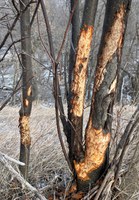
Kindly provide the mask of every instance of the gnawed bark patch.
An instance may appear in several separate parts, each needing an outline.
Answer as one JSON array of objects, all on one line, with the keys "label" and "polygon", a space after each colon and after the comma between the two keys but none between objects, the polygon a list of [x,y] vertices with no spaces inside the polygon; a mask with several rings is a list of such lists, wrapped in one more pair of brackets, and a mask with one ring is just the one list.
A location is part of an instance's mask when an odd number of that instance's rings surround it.
[{"label": "gnawed bark patch", "polygon": [[91,46],[93,31],[93,26],[89,26],[85,25],[84,26],[81,31],[79,40],[75,66],[74,69],[74,80],[72,86],[72,92],[74,95],[74,97],[72,99],[72,106],[71,113],[73,113],[75,117],[76,116],[81,117],[83,113],[84,98],[85,92],[85,86],[86,80],[87,68]]},{"label": "gnawed bark patch", "polygon": [[[111,128],[113,107],[114,98],[117,82],[117,70],[119,65],[115,64],[116,63],[120,64],[124,36],[127,16],[128,12],[128,0],[119,0],[115,1],[107,0],[106,11],[101,42],[101,43],[98,55],[98,59],[95,76],[91,109],[90,115],[85,134],[86,138],[85,143],[85,152],[84,159],[79,161],[74,158],[74,166],[77,176],[77,187],[79,191],[82,190],[87,191],[91,185],[95,184],[98,179],[102,176],[107,168],[108,164],[109,145],[111,132]],[[75,108],[75,114],[82,114],[78,112],[79,106],[75,103],[76,105],[72,108]]]},{"label": "gnawed bark patch", "polygon": [[27,91],[27,96],[31,96],[32,94],[32,86],[30,85]]},{"label": "gnawed bark patch", "polygon": [[123,40],[124,24],[125,8],[126,7],[122,4],[120,7],[119,11],[115,14],[115,18],[112,26],[110,30],[107,34],[105,38],[104,37],[105,45],[99,58],[98,67],[97,67],[98,69],[96,73],[95,83],[94,90],[95,91],[97,91],[102,83],[104,78],[104,74],[107,72],[106,67],[108,63],[112,60],[114,54],[117,53],[119,57],[120,55],[120,51],[122,47]]},{"label": "gnawed bark patch", "polygon": [[24,106],[27,107],[29,106],[29,102],[26,98],[24,101]]},{"label": "gnawed bark patch", "polygon": [[30,99],[32,95],[32,87],[31,84],[27,90],[27,95],[25,99],[23,101],[25,109],[26,108],[29,106],[30,102],[31,99]]},{"label": "gnawed bark patch", "polygon": [[29,116],[20,116],[19,121],[20,132],[21,138],[21,143],[25,146],[30,146],[31,144],[30,130],[29,125]]},{"label": "gnawed bark patch", "polygon": [[114,93],[116,91],[117,81],[117,75],[111,84],[109,89],[108,94]]},{"label": "gnawed bark patch", "polygon": [[96,128],[89,127],[87,131],[86,144],[86,152],[84,162],[77,163],[75,160],[74,163],[75,169],[79,180],[80,179],[82,181],[87,181],[91,179],[90,177],[90,173],[95,170],[99,168],[103,163],[105,158],[105,154],[108,147],[108,145],[110,141],[110,133],[105,134],[102,129],[98,130],[94,129]]},{"label": "gnawed bark patch", "polygon": [[[88,181],[93,182],[91,180],[93,172],[102,167],[105,161],[106,157],[106,153],[110,140],[110,132],[106,131],[104,126],[107,119],[108,109],[111,102],[111,98],[110,95],[115,92],[117,82],[116,69],[111,77],[112,81],[103,84],[106,73],[109,73],[109,64],[113,58],[116,54],[120,56],[123,40],[124,27],[125,7],[123,3],[119,8],[119,9],[115,14],[114,20],[111,27],[110,26],[109,31],[104,34],[104,38],[98,58],[98,63],[95,78],[93,95],[92,102],[92,112],[91,112],[88,124],[86,131],[86,148],[85,157],[83,162],[78,163],[74,160],[74,164],[78,179],[85,182]],[[94,114],[101,117],[100,121],[104,120],[104,124],[102,121],[101,125],[96,128],[93,122]],[[104,107],[106,108],[104,110],[97,107],[94,113],[94,106],[96,106],[97,101],[97,106]],[[101,95],[102,102],[99,100],[100,96]],[[100,110],[105,112],[100,114]],[[102,87],[100,87],[102,83]],[[103,102],[105,99],[105,103]],[[106,117],[103,116],[106,115]]]}]

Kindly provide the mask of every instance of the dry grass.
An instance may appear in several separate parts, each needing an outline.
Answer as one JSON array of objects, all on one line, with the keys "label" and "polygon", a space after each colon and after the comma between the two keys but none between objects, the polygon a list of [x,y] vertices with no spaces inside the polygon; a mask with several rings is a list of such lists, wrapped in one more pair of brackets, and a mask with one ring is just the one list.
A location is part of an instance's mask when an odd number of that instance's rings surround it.
[{"label": "dry grass", "polygon": [[[52,192],[54,195],[58,187],[66,187],[71,179],[71,175],[61,149],[57,134],[55,119],[55,113],[54,108],[50,108],[40,105],[33,107],[30,124],[31,126],[31,134],[32,140],[30,161],[29,180],[31,184],[42,191],[46,195]],[[2,110],[0,114],[0,151],[14,158],[18,159],[19,155],[19,146],[20,138],[18,126],[18,117],[19,107],[10,107],[8,106]],[[134,158],[131,163],[130,167],[130,171],[121,179],[121,184],[119,180],[118,190],[113,198],[114,199],[131,199],[135,200],[139,199],[139,166],[137,160],[139,155],[139,151],[136,151]],[[128,106],[122,107],[116,106],[114,110],[113,136],[111,143],[111,155],[112,155],[121,136],[131,116],[135,109],[135,106]],[[16,185],[11,187],[10,176],[3,166],[2,167],[0,163],[0,200],[21,199],[28,199],[27,196],[31,199],[35,199],[30,192],[26,190],[22,190],[21,198],[17,198],[16,192],[19,195],[21,192],[20,187],[15,189]],[[137,145],[138,138],[136,137],[133,142],[132,148],[129,148],[123,167],[130,162],[133,156],[134,152],[133,150]],[[85,121],[87,121],[89,108],[85,110]],[[63,138],[66,144],[66,139],[63,133]]]},{"label": "dry grass", "polygon": [[[113,198],[113,200],[117,199],[118,200],[139,200],[139,152],[138,148],[139,146],[139,131],[137,132],[132,134],[132,139],[130,142],[130,144],[127,149],[121,169],[121,173],[122,171],[123,173],[122,177],[119,178],[119,181],[117,185],[117,191]],[[112,155],[115,150],[118,143],[125,129],[125,128],[129,121],[136,108],[135,106],[127,106],[121,107],[117,106],[114,110],[114,114],[113,131],[113,139],[111,142],[111,150],[112,148],[111,155]]]},{"label": "dry grass", "polygon": [[[30,120],[31,130],[31,136],[32,140],[30,160],[29,180],[33,186],[40,189],[47,186],[51,188],[55,188],[56,183],[58,180],[59,185],[62,184],[61,186],[66,186],[68,181],[70,180],[70,173],[68,169],[67,164],[62,153],[56,130],[55,115],[54,109],[42,106],[34,106],[32,111],[31,122]],[[19,155],[20,142],[20,138],[18,126],[18,117],[19,108],[15,107],[6,107],[1,111],[0,120],[0,127],[1,125],[0,134],[0,151],[14,158],[18,159]],[[9,176],[1,165],[2,170],[0,174],[1,190],[0,196],[0,200],[7,198],[3,197],[2,196],[3,187],[6,193],[8,192],[8,188]],[[66,140],[65,139],[64,134],[62,139]]]}]

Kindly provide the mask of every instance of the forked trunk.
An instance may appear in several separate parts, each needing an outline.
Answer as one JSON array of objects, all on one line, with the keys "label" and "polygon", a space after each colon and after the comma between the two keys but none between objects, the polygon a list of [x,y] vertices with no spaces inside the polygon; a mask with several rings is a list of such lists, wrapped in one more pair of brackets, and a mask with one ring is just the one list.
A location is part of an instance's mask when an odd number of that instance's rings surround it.
[{"label": "forked trunk", "polygon": [[[88,190],[91,185],[95,184],[104,173],[107,168],[108,160],[107,153],[108,155],[108,148],[111,136],[111,130],[112,114],[114,98],[117,84],[117,69],[119,65],[121,58],[121,51],[123,46],[123,42],[126,24],[128,11],[130,6],[131,0],[115,0],[117,1],[108,0],[107,3],[104,23],[102,37],[99,51],[98,56],[97,68],[96,68],[94,85],[92,101],[91,110],[89,119],[86,130],[85,147],[85,156],[84,160],[79,162],[75,158],[74,165],[77,175],[78,190]],[[76,99],[75,105],[73,108],[73,114],[76,110],[76,116],[81,117],[82,115],[81,109],[74,109],[77,107],[79,99],[82,98],[81,94],[84,92],[80,92],[80,97]],[[77,86],[75,83],[76,92],[80,88],[85,89],[83,87],[79,87],[79,82]],[[78,72],[76,69],[76,74],[80,77],[80,72],[78,68]],[[87,37],[86,40],[86,45],[88,42]],[[77,131],[75,133],[79,135]],[[83,85],[83,79],[82,82]]]}]

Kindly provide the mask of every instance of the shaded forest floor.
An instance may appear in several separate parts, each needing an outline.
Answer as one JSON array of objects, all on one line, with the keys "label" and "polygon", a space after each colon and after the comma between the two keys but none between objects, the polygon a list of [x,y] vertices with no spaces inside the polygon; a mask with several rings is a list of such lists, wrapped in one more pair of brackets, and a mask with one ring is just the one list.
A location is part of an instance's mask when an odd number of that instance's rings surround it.
[{"label": "shaded forest floor", "polygon": [[[31,136],[32,140],[30,161],[29,178],[29,182],[47,197],[52,194],[54,200],[58,193],[60,194],[64,187],[67,191],[72,180],[71,177],[71,173],[69,170],[61,149],[57,134],[55,119],[55,113],[54,108],[47,107],[44,105],[34,105],[33,108],[30,122],[31,128]],[[0,151],[14,158],[18,159],[19,155],[20,143],[20,138],[18,125],[19,109],[18,107],[11,107],[7,106],[1,111],[0,116]],[[139,199],[139,167],[137,158],[139,154],[139,150],[134,157],[133,164],[128,172],[124,178],[119,181],[118,191],[113,199]],[[19,199],[24,200],[35,199],[31,193],[25,189],[21,191],[21,189],[15,186],[11,186],[12,182],[12,178],[5,168],[0,164],[0,200],[6,200]],[[125,107],[115,106],[114,112],[113,133],[111,143],[111,157],[122,134],[127,124],[135,109],[135,106],[123,106]],[[85,117],[84,128],[87,121],[89,113],[89,106],[85,111]],[[60,199],[65,199],[65,194],[61,193]],[[128,153],[125,164],[126,167],[127,160],[131,159]],[[65,142],[66,147],[68,147],[66,140],[63,133],[63,139]],[[11,163],[15,168],[17,170],[18,170],[17,166],[16,166]]]}]

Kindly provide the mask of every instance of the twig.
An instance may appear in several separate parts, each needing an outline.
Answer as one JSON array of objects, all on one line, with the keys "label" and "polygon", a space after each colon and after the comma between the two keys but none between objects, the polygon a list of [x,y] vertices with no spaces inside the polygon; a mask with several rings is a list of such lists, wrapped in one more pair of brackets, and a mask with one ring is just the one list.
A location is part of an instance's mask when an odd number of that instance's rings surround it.
[{"label": "twig", "polygon": [[100,187],[94,199],[95,200],[99,200],[99,198],[102,193],[102,192],[104,189],[106,185],[106,184],[111,177],[114,176],[114,172],[111,172],[114,170],[110,169],[109,169]]},{"label": "twig", "polygon": [[0,62],[2,62],[10,49],[13,45],[19,42],[21,42],[21,39],[18,40],[14,41],[13,40],[12,44],[9,45],[9,46],[0,60]]},{"label": "twig", "polygon": [[[64,110],[62,102],[62,98],[60,96],[61,93],[60,88],[57,71],[58,63],[56,59],[55,61],[55,54],[54,50],[53,41],[50,24],[49,25],[49,21],[45,6],[44,1],[45,0],[41,0],[41,5],[45,22],[47,32],[48,36],[48,39],[50,51],[50,55],[49,57],[51,58],[53,71],[54,76],[53,81],[54,94],[55,102],[56,121],[57,127],[58,136],[59,138],[63,153],[71,171],[72,171],[72,168],[66,151],[63,140],[61,134],[60,126],[59,121],[59,111],[60,113],[60,118],[65,132],[67,133],[67,122],[65,117]],[[60,59],[61,52],[63,48],[65,40],[67,33],[72,17],[73,13],[70,15],[70,19],[66,29],[65,33],[61,47],[59,51],[59,57]],[[44,43],[43,46],[45,46]],[[74,13],[74,10],[73,11]],[[48,52],[47,53],[48,55]]]},{"label": "twig", "polygon": [[44,18],[47,31],[48,37],[49,46],[50,50],[51,58],[52,56],[54,62],[55,59],[55,54],[53,44],[53,40],[52,36],[51,29],[48,18],[47,13],[47,11],[45,7],[44,0],[40,0],[41,2],[40,1],[41,5],[41,6]]},{"label": "twig", "polygon": [[73,8],[71,12],[67,26],[64,34],[63,40],[61,44],[60,49],[57,56],[56,61],[56,63],[58,63],[63,49],[65,42],[68,31],[70,26],[73,15],[76,8],[76,7],[78,0],[75,0],[75,2]]},{"label": "twig", "polygon": [[48,67],[47,67],[33,56],[26,53],[27,52],[23,52],[21,53],[30,57],[39,64],[44,67],[45,70],[47,70],[53,74],[53,71]]},{"label": "twig", "polygon": [[18,86],[22,78],[22,73],[16,85],[14,90],[11,94],[10,97],[8,97],[0,107],[0,111],[5,107],[13,96],[15,94],[20,90],[22,86],[21,85],[18,89]]},{"label": "twig", "polygon": [[[127,126],[121,139],[117,148],[116,153],[114,157],[113,163],[116,159],[117,161],[117,157],[120,157],[118,163],[117,164],[117,168],[115,174],[115,179],[113,187],[114,187],[118,178],[119,173],[123,159],[128,145],[130,140],[130,137],[135,129],[139,126],[139,105],[136,110],[132,116],[130,121]],[[120,156],[119,155],[120,153]]]},{"label": "twig", "polygon": [[24,179],[13,167],[9,164],[4,156],[1,158],[0,156],[0,160],[6,168],[11,174],[12,175],[15,177],[16,177],[16,179],[23,185],[27,187],[25,188],[27,188],[32,192],[41,200],[47,200],[39,191]]},{"label": "twig", "polygon": [[12,0],[12,3],[14,7],[17,12],[18,14],[19,12],[19,11],[16,5],[15,0]]},{"label": "twig", "polygon": [[5,154],[1,152],[0,153],[0,160],[4,158],[3,157],[8,160],[17,164],[23,166],[26,164],[24,163],[19,161],[13,158],[12,158]]},{"label": "twig", "polygon": [[30,24],[31,27],[33,23],[38,10],[40,2],[40,0],[38,0],[37,4],[32,17]]},{"label": "twig", "polygon": [[54,62],[53,58],[46,47],[42,38],[41,35],[39,23],[38,12],[37,15],[37,23],[39,36],[41,43],[45,50],[52,63]]},{"label": "twig", "polygon": [[54,89],[55,102],[55,106],[56,120],[57,130],[59,139],[62,149],[64,155],[69,167],[72,173],[72,167],[67,154],[64,143],[62,137],[60,127],[59,117],[59,113],[58,104],[59,106],[58,99],[58,83],[57,68],[57,64],[55,67],[54,85],[54,87],[55,91]]},{"label": "twig", "polygon": [[97,185],[91,189],[86,196],[81,199],[82,200],[88,200],[92,198],[95,194],[97,191],[99,186]]},{"label": "twig", "polygon": [[8,30],[5,36],[4,37],[4,38],[0,45],[0,49],[3,47],[6,41],[14,28],[17,22],[20,17],[26,10],[28,8],[32,1],[30,1],[24,9],[23,11],[20,11],[20,13],[17,13],[16,17],[13,22],[9,29]]}]

